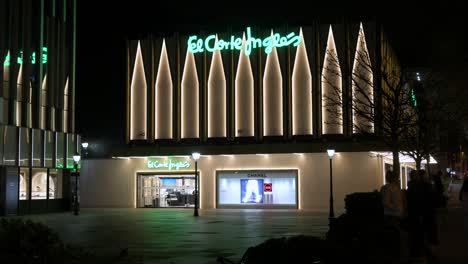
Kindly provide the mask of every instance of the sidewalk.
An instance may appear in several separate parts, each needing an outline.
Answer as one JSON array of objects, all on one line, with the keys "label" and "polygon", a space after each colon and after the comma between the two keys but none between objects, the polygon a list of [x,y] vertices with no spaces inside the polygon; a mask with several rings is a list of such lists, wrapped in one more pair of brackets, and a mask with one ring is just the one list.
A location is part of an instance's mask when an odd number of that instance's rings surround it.
[{"label": "sidewalk", "polygon": [[440,214],[439,223],[440,245],[437,247],[435,252],[439,259],[439,263],[448,264],[468,264],[468,238],[464,238],[463,226],[464,222],[464,217],[462,208],[458,207],[449,207],[448,209]]}]

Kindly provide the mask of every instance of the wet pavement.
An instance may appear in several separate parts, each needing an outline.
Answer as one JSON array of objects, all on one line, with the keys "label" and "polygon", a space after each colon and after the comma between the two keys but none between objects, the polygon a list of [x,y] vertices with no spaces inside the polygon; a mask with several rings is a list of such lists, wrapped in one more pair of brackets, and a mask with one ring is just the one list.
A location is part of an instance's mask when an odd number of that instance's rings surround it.
[{"label": "wet pavement", "polygon": [[[43,222],[59,233],[60,237],[67,243],[77,245],[105,258],[118,256],[122,249],[128,249],[129,257],[135,263],[219,263],[215,260],[221,256],[238,262],[248,247],[257,245],[268,239],[302,234],[323,237],[328,229],[327,213],[307,212],[292,210],[227,210],[222,209],[214,210],[201,210],[199,218],[193,217],[193,210],[189,209],[83,209],[78,217],[70,213],[47,214],[26,216],[34,220]],[[463,226],[468,219],[464,219],[462,208],[456,206],[440,211],[438,220],[439,226],[440,244],[434,249],[439,263],[445,263],[464,264],[468,263],[468,237],[464,237]]]},{"label": "wet pavement", "polygon": [[81,246],[99,256],[117,256],[122,249],[128,248],[129,255],[135,257],[142,263],[217,263],[216,259],[221,256],[238,262],[248,247],[257,245],[268,239],[302,234],[323,237],[328,229],[327,213],[308,212],[289,210],[201,210],[199,218],[193,217],[193,210],[189,209],[83,209],[78,217],[68,213],[27,216],[35,220],[43,222],[59,233],[60,237],[67,243]]}]

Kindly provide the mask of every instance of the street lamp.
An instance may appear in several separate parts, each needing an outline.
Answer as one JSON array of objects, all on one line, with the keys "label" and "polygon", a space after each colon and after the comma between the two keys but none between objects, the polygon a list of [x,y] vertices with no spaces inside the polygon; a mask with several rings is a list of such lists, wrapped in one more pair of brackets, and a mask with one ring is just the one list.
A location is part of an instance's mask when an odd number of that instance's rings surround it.
[{"label": "street lamp", "polygon": [[89,145],[89,143],[87,142],[83,142],[82,145],[83,149],[85,150],[84,155],[86,157],[88,153],[87,150],[87,149]]},{"label": "street lamp", "polygon": [[75,166],[75,180],[76,178],[75,185],[75,191],[73,199],[74,211],[74,215],[78,215],[79,213],[78,194],[78,174],[79,176],[78,168],[78,164],[81,158],[81,157],[77,152],[73,157],[74,162]]},{"label": "street lamp", "polygon": [[334,214],[333,199],[333,189],[332,170],[332,159],[335,153],[335,150],[333,149],[327,149],[327,153],[330,161],[330,196],[329,215],[329,224],[330,226],[334,218]]},{"label": "street lamp", "polygon": [[194,216],[198,217],[199,216],[198,211],[198,178],[197,161],[198,161],[200,157],[200,153],[196,152],[194,152],[193,154],[192,152],[192,157],[195,163],[195,190],[194,203],[195,201],[194,210]]}]

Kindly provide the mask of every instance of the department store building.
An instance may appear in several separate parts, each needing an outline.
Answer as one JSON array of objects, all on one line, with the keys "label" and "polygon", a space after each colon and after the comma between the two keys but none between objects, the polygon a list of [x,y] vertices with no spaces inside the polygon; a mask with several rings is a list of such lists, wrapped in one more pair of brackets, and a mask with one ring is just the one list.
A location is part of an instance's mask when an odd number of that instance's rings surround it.
[{"label": "department store building", "polygon": [[[366,192],[379,189],[384,183],[384,171],[391,166],[391,155],[385,155],[386,147],[377,140],[378,127],[354,114],[350,105],[353,90],[352,73],[363,70],[357,56],[374,69],[380,69],[381,61],[390,61],[398,67],[398,61],[380,25],[374,21],[347,21],[338,23],[315,22],[305,25],[284,25],[279,27],[267,28],[246,25],[238,28],[226,27],[225,31],[175,32],[168,34],[148,34],[145,38],[127,39],[127,62],[127,106],[126,123],[126,146],[112,151],[113,159],[88,159],[83,161],[81,173],[81,199],[83,207],[115,207],[138,208],[193,207],[195,202],[195,162],[191,154],[198,151],[201,155],[197,162],[200,209],[235,208],[282,209],[327,211],[329,207],[330,187],[330,160],[326,149],[336,150],[332,160],[335,207],[338,212],[343,212],[345,195],[354,192]],[[368,81],[367,96],[375,102],[375,115],[382,111],[380,104],[381,73],[376,70],[365,73]],[[402,187],[406,186],[406,173],[413,167],[412,163],[402,162]],[[341,104],[326,104],[327,97],[345,101]],[[362,133],[354,128],[357,123],[366,125],[368,129]]]}]

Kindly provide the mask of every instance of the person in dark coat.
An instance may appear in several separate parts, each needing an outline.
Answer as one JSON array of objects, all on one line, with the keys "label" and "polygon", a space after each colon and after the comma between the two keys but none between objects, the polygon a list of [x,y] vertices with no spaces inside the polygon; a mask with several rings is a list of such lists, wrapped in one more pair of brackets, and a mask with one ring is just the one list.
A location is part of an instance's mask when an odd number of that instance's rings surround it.
[{"label": "person in dark coat", "polygon": [[463,184],[460,191],[459,196],[460,201],[462,205],[464,213],[464,234],[466,239],[468,239],[468,176],[466,175],[465,174]]},{"label": "person in dark coat", "polygon": [[412,178],[408,187],[407,194],[408,217],[410,233],[412,243],[411,252],[414,257],[421,257],[425,255],[431,255],[432,247],[438,244],[438,237],[436,221],[436,203],[435,192],[424,170],[420,170],[409,176]]},{"label": "person in dark coat", "polygon": [[432,179],[433,185],[434,183],[434,188],[436,196],[436,207],[439,208],[445,208],[447,205],[447,199],[445,195],[444,194],[444,189],[442,181],[442,177],[443,173],[440,171],[439,170],[437,174],[433,175]]}]

